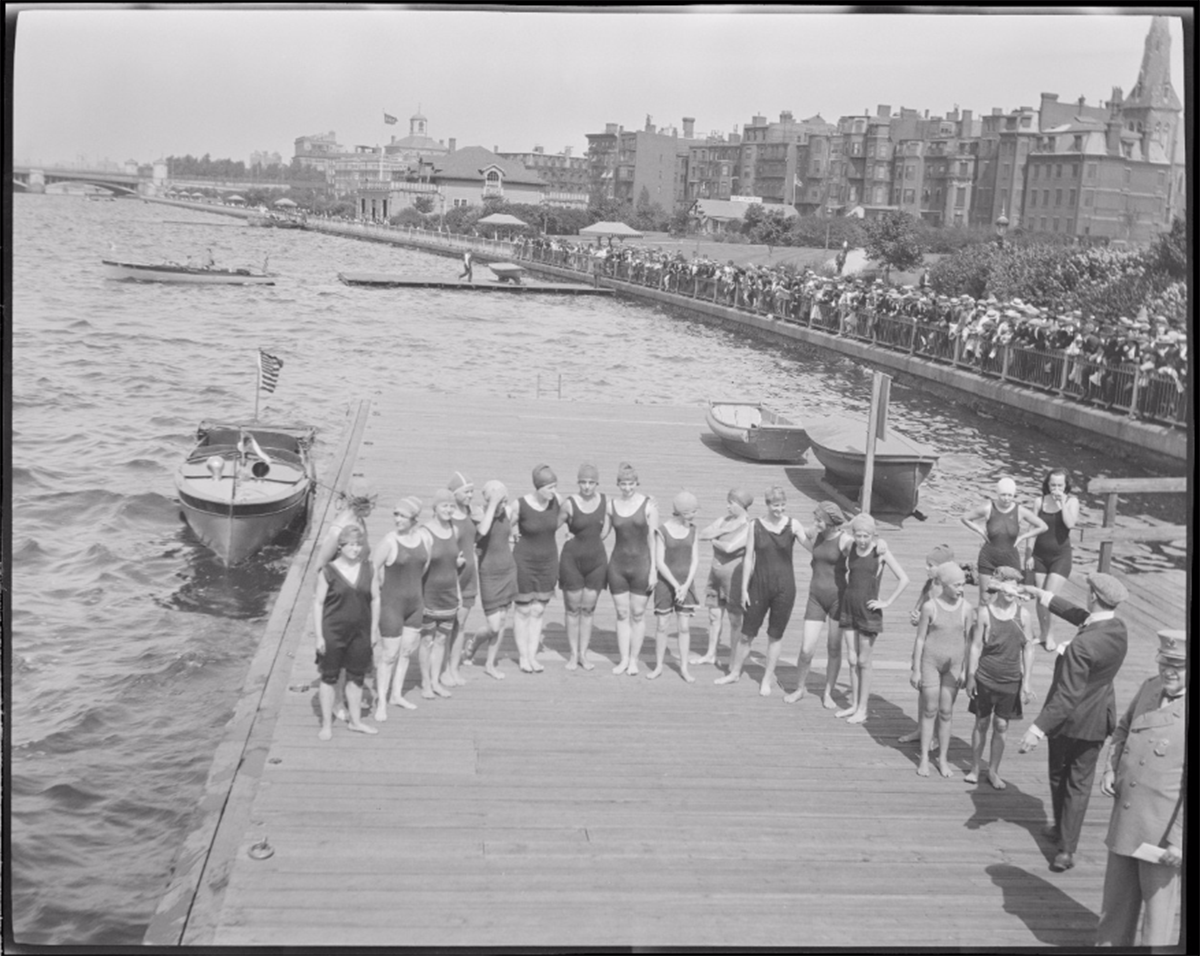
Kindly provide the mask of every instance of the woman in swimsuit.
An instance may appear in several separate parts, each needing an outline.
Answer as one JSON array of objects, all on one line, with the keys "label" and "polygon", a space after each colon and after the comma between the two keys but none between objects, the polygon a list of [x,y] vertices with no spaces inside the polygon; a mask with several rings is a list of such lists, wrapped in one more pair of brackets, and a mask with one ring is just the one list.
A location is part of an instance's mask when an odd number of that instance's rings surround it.
[{"label": "woman in swimsuit", "polygon": [[[882,611],[893,603],[908,585],[909,579],[883,540],[878,538],[875,520],[867,514],[858,514],[849,523],[851,539],[844,549],[847,559],[847,583],[841,606],[840,625],[846,640],[847,661],[851,669],[851,698],[849,706],[835,712],[835,716],[848,719],[847,723],[861,723],[867,719],[871,672],[871,660],[875,641],[882,629]],[[897,578],[897,588],[885,602],[878,599],[883,568],[888,567]]]},{"label": "woman in swimsuit", "polygon": [[820,502],[814,512],[814,537],[801,539],[801,543],[812,553],[811,567],[812,573],[804,619],[802,644],[797,663],[798,675],[796,690],[784,698],[785,703],[795,703],[806,693],[805,683],[822,630],[827,627],[827,663],[825,686],[822,702],[826,709],[837,707],[832,695],[841,666],[840,605],[846,585],[845,552],[851,539],[844,531],[845,515],[834,502]]},{"label": "woman in swimsuit", "polygon": [[792,554],[795,540],[809,537],[799,520],[786,516],[786,494],[781,486],[772,486],[763,498],[768,510],[767,517],[753,519],[745,559],[734,577],[733,588],[745,608],[739,639],[732,656],[729,673],[715,680],[715,684],[730,684],[739,680],[751,643],[769,614],[767,658],[759,693],[765,697],[771,693],[775,670],[782,645],[782,638],[794,606],[796,591]]},{"label": "woman in swimsuit", "polygon": [[916,773],[921,776],[929,776],[929,752],[935,720],[938,728],[938,771],[945,778],[954,773],[948,762],[948,755],[953,708],[959,688],[965,684],[967,656],[974,624],[974,608],[964,599],[965,574],[956,562],[945,562],[937,567],[935,591],[921,609],[913,652],[910,684],[920,692],[921,706],[919,721],[920,737],[920,757]]},{"label": "woman in swimsuit", "polygon": [[453,632],[460,605],[459,572],[466,560],[459,548],[456,531],[452,519],[455,509],[455,498],[448,489],[440,488],[434,492],[433,519],[420,529],[430,556],[422,582],[424,606],[422,640],[419,655],[422,674],[422,696],[427,699],[452,696],[441,682],[441,674],[448,643]]},{"label": "woman in swimsuit", "polygon": [[706,590],[706,604],[709,609],[709,647],[704,655],[692,658],[691,664],[715,664],[722,626],[726,618],[729,622],[729,641],[731,653],[741,629],[742,611],[740,595],[733,595],[731,589],[733,576],[744,559],[750,526],[746,511],[753,504],[753,496],[743,489],[733,488],[727,494],[727,513],[699,532],[699,540],[712,542],[713,554]]},{"label": "woman in swimsuit", "polygon": [[479,588],[479,575],[476,551],[476,528],[479,516],[478,510],[471,508],[475,485],[460,472],[455,472],[448,484],[448,489],[453,493],[455,507],[451,518],[455,531],[459,550],[464,559],[458,570],[461,602],[447,649],[445,669],[440,680],[446,686],[461,686],[466,682],[459,672],[459,665],[462,657],[466,622],[477,597]]},{"label": "woman in swimsuit", "polygon": [[516,615],[514,625],[514,635],[517,645],[520,669],[528,674],[545,670],[536,658],[541,639],[546,603],[552,598],[558,579],[558,550],[555,536],[558,528],[560,504],[557,492],[557,477],[549,466],[542,463],[533,470],[534,491],[509,505],[509,519],[518,536],[513,552],[517,570]]},{"label": "woman in swimsuit", "polygon": [[[1042,482],[1042,493],[1037,506],[1037,516],[1047,525],[1046,530],[1039,534],[1034,541],[1030,556],[1038,587],[1056,594],[1069,577],[1072,569],[1072,547],[1069,534],[1077,525],[1080,512],[1080,501],[1072,494],[1069,476],[1064,469],[1054,469],[1047,473]],[[1050,635],[1052,617],[1048,609],[1039,602],[1036,606],[1039,628],[1039,642],[1048,650],[1054,650],[1056,645]]]},{"label": "woman in swimsuit", "polygon": [[480,597],[485,617],[485,625],[472,636],[464,653],[464,663],[470,663],[480,641],[487,641],[485,673],[496,679],[504,679],[505,674],[496,668],[496,659],[505,626],[511,622],[513,605],[517,594],[517,569],[511,546],[512,528],[508,515],[506,487],[496,479],[486,482],[483,491],[486,506],[477,528],[477,543],[479,559],[479,583]]},{"label": "woman in swimsuit", "polygon": [[565,524],[571,536],[562,547],[559,566],[559,583],[563,591],[565,611],[565,626],[571,654],[566,666],[569,671],[580,667],[589,671],[595,666],[587,659],[595,609],[599,594],[606,586],[608,562],[603,540],[609,529],[607,496],[598,492],[599,474],[595,465],[584,463],[578,470],[579,493],[567,496],[559,515],[559,524]]},{"label": "woman in swimsuit", "polygon": [[375,721],[386,721],[390,686],[390,702],[405,709],[414,709],[415,705],[405,700],[402,693],[410,657],[419,644],[424,615],[422,579],[428,566],[430,556],[417,524],[422,507],[421,501],[414,497],[406,497],[396,504],[393,513],[396,528],[383,539],[373,559],[374,573],[373,633],[376,668],[375,696]]},{"label": "woman in swimsuit", "polygon": [[[1046,523],[1033,512],[1016,502],[1017,490],[1014,480],[1006,477],[999,480],[996,485],[997,497],[965,513],[961,519],[962,524],[980,536],[984,542],[978,557],[979,604],[984,603],[988,583],[996,568],[1006,566],[1021,570],[1019,547],[1026,540],[1037,536],[1047,529]],[[1029,530],[1021,533],[1022,523],[1029,523]]]},{"label": "woman in swimsuit", "polygon": [[632,676],[638,673],[638,659],[644,639],[646,606],[657,579],[656,569],[652,560],[654,535],[658,524],[657,509],[652,499],[637,491],[638,475],[630,464],[622,462],[617,471],[617,485],[621,496],[608,502],[610,525],[616,538],[608,567],[608,585],[613,598],[617,616],[616,629],[620,659],[613,669],[614,674],[627,673]]},{"label": "woman in swimsuit", "polygon": [[699,563],[699,543],[694,523],[699,506],[695,495],[685,490],[674,498],[672,515],[658,529],[655,545],[655,558],[659,577],[654,591],[656,622],[656,666],[646,677],[653,680],[661,675],[665,663],[667,619],[673,612],[676,616],[680,672],[685,682],[694,683],[695,678],[689,673],[690,641],[690,619],[698,604],[694,588],[694,581]]},{"label": "woman in swimsuit", "polygon": [[[914,607],[910,614],[910,622],[915,627],[919,625],[921,612],[925,604],[931,597],[937,585],[937,569],[943,563],[956,561],[953,550],[948,544],[938,544],[926,556],[926,566],[927,578],[919,593]],[[916,711],[918,718],[918,726],[913,730],[896,738],[898,744],[920,741],[920,731],[921,695],[919,689]],[[935,752],[939,749],[938,736],[935,731],[931,745],[931,752]]]},{"label": "woman in swimsuit", "polygon": [[363,734],[377,734],[377,729],[361,722],[362,689],[365,676],[371,665],[371,630],[374,601],[371,568],[364,560],[364,542],[361,530],[355,526],[348,526],[339,533],[336,554],[322,569],[318,577],[314,601],[314,626],[316,657],[321,679],[318,695],[321,713],[321,727],[317,736],[324,741],[331,739],[336,685],[343,667],[347,673],[346,693],[349,705],[347,717],[349,729]]}]

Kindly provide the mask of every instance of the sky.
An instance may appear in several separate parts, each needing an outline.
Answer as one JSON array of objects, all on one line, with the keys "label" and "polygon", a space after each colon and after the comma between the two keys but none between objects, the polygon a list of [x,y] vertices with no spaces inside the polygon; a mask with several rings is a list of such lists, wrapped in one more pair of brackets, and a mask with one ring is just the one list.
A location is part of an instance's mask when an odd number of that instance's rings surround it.
[{"label": "sky", "polygon": [[[981,114],[1039,104],[1042,91],[1097,105],[1117,86],[1129,92],[1137,77],[1150,20],[1142,8],[1086,7],[1020,16],[1018,7],[963,8],[967,13],[851,13],[846,9],[755,6],[625,7],[614,13],[591,7],[475,9],[359,6],[96,8],[8,7],[5,28],[11,45],[12,157],[16,163],[152,160],[172,154],[248,160],[253,151],[277,152],[288,162],[298,136],[334,131],[343,147],[381,144],[408,133],[408,118],[420,109],[432,138],[505,151],[586,151],[586,135],[613,123],[640,130],[649,115],[656,126],[682,126],[683,116],[695,117],[696,135],[740,129],[756,113],[775,121],[784,109],[800,119],[820,113],[827,121],[888,105],[944,114],[957,106]],[[1184,100],[1183,27],[1177,18],[1171,24],[1172,85]],[[398,125],[384,126],[384,111],[399,118]]]}]

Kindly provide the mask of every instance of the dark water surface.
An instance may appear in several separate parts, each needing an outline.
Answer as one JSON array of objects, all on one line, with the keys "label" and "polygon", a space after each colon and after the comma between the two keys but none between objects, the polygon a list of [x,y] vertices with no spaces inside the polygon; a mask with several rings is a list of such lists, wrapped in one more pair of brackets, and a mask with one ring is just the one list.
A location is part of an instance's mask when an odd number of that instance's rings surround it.
[{"label": "dark water surface", "polygon": [[[338,270],[452,275],[457,263],[427,254],[305,232],[247,228],[237,220],[132,200],[94,204],[76,196],[14,196],[11,751],[13,929],[19,941],[28,943],[138,945],[163,888],[291,554],[284,541],[233,572],[219,567],[180,521],[171,474],[203,418],[244,418],[253,412],[256,346],[286,359],[280,389],[264,399],[263,418],[318,426],[318,471],[338,441],[348,406],[379,388],[533,396],[535,369],[563,376],[564,400],[701,405],[708,396],[761,397],[800,417],[824,410],[866,413],[871,370],[812,347],[769,343],[690,320],[682,313],[603,297],[473,296],[435,290],[382,291],[346,288],[335,280]],[[1077,477],[1146,475],[1135,466],[987,419],[909,388],[893,387],[892,424],[941,451],[941,463],[922,491],[922,509],[956,515],[980,501],[1001,474],[1013,474],[1028,498],[1050,464],[1065,464]],[[222,265],[269,265],[283,275],[277,287],[198,287],[124,283],[106,279],[99,259],[181,260],[208,247]],[[1118,557],[1123,573],[1185,566],[1182,550],[1161,546],[1126,546]],[[1121,513],[1183,523],[1182,495],[1123,500]],[[1085,499],[1085,522],[1099,524],[1102,503]]]}]

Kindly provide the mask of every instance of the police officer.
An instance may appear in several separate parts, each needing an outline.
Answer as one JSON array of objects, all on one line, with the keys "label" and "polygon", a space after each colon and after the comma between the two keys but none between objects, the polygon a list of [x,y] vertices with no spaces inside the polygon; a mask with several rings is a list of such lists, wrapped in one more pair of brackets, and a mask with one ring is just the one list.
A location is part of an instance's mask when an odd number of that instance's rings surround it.
[{"label": "police officer", "polygon": [[1159,631],[1158,675],[1145,680],[1116,728],[1101,782],[1101,792],[1115,798],[1106,844],[1109,848],[1097,945],[1133,947],[1140,912],[1144,903],[1145,915],[1140,942],[1142,946],[1164,947],[1178,942],[1173,936],[1180,895],[1184,815],[1184,795],[1186,633],[1182,631]]}]

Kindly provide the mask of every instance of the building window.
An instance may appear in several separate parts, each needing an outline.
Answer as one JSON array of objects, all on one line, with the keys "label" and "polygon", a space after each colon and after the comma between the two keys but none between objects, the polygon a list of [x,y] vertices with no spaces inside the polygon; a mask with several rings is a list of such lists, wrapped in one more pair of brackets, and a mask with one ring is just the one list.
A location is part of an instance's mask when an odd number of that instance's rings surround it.
[{"label": "building window", "polygon": [[905,168],[905,180],[912,180],[915,175],[915,166],[911,165],[907,165]]},{"label": "building window", "polygon": [[1052,231],[1056,233],[1059,231],[1059,226],[1060,220],[1058,217],[1054,217],[1052,221]]},{"label": "building window", "polygon": [[1068,218],[1066,222],[1066,230],[1067,234],[1073,235],[1075,231],[1075,220],[1072,218]]},{"label": "building window", "polygon": [[955,208],[962,208],[965,206],[967,189],[964,187],[956,187],[955,204]]},{"label": "building window", "polygon": [[856,157],[861,155],[862,149],[861,143],[857,142],[853,142],[851,145],[851,155]]},{"label": "building window", "polygon": [[1061,178],[1063,168],[1062,164],[1055,164],[1055,178]]},{"label": "building window", "polygon": [[1029,197],[1029,207],[1032,208],[1036,207],[1037,203],[1037,190],[1030,190]]},{"label": "building window", "polygon": [[1086,167],[1086,175],[1089,180],[1095,179],[1097,174],[1098,164],[1096,163],[1088,163]]},{"label": "building window", "polygon": [[1074,135],[1072,149],[1075,152],[1081,152],[1083,148],[1083,139],[1082,135]]},{"label": "building window", "polygon": [[1068,207],[1074,208],[1076,204],[1076,189],[1070,189],[1068,195]]},{"label": "building window", "polygon": [[903,195],[903,200],[905,204],[912,204],[915,200],[915,191],[912,189],[905,189]]},{"label": "building window", "polygon": [[1046,207],[1050,206],[1050,190],[1045,188],[1042,192],[1042,205]]},{"label": "building window", "polygon": [[1091,190],[1083,192],[1083,207],[1091,207],[1093,204],[1093,198],[1094,194]]},{"label": "building window", "polygon": [[1032,123],[1032,117],[1027,115],[1023,115],[1020,119],[1020,128],[1030,128]]},{"label": "building window", "polygon": [[1058,207],[1062,206],[1063,191],[1060,187],[1059,189],[1055,189],[1055,206]]},{"label": "building window", "polygon": [[1039,229],[1042,231],[1046,231],[1047,225],[1047,221],[1046,217],[1040,217],[1040,224]]},{"label": "building window", "polygon": [[960,162],[958,165],[958,175],[961,177],[968,177],[970,173],[969,174],[970,165],[966,162]]},{"label": "building window", "polygon": [[1124,183],[1128,186],[1131,182],[1131,169],[1127,167],[1124,170]]},{"label": "building window", "polygon": [[1070,178],[1075,179],[1079,177],[1079,163],[1072,163],[1069,167],[1069,172]]},{"label": "building window", "polygon": [[1003,213],[1006,210],[1008,205],[1008,189],[1002,189],[1000,194],[1001,198],[1001,209]]},{"label": "building window", "polygon": [[1165,171],[1159,171],[1157,174],[1157,184],[1159,188],[1165,187],[1166,181]]},{"label": "building window", "polygon": [[1004,181],[1008,181],[1011,174],[1011,164],[1006,162],[1002,164],[1002,170],[1001,174]]},{"label": "building window", "polygon": [[1035,163],[1032,167],[1032,175],[1031,177],[1034,181],[1038,179],[1040,175],[1040,167]]}]

